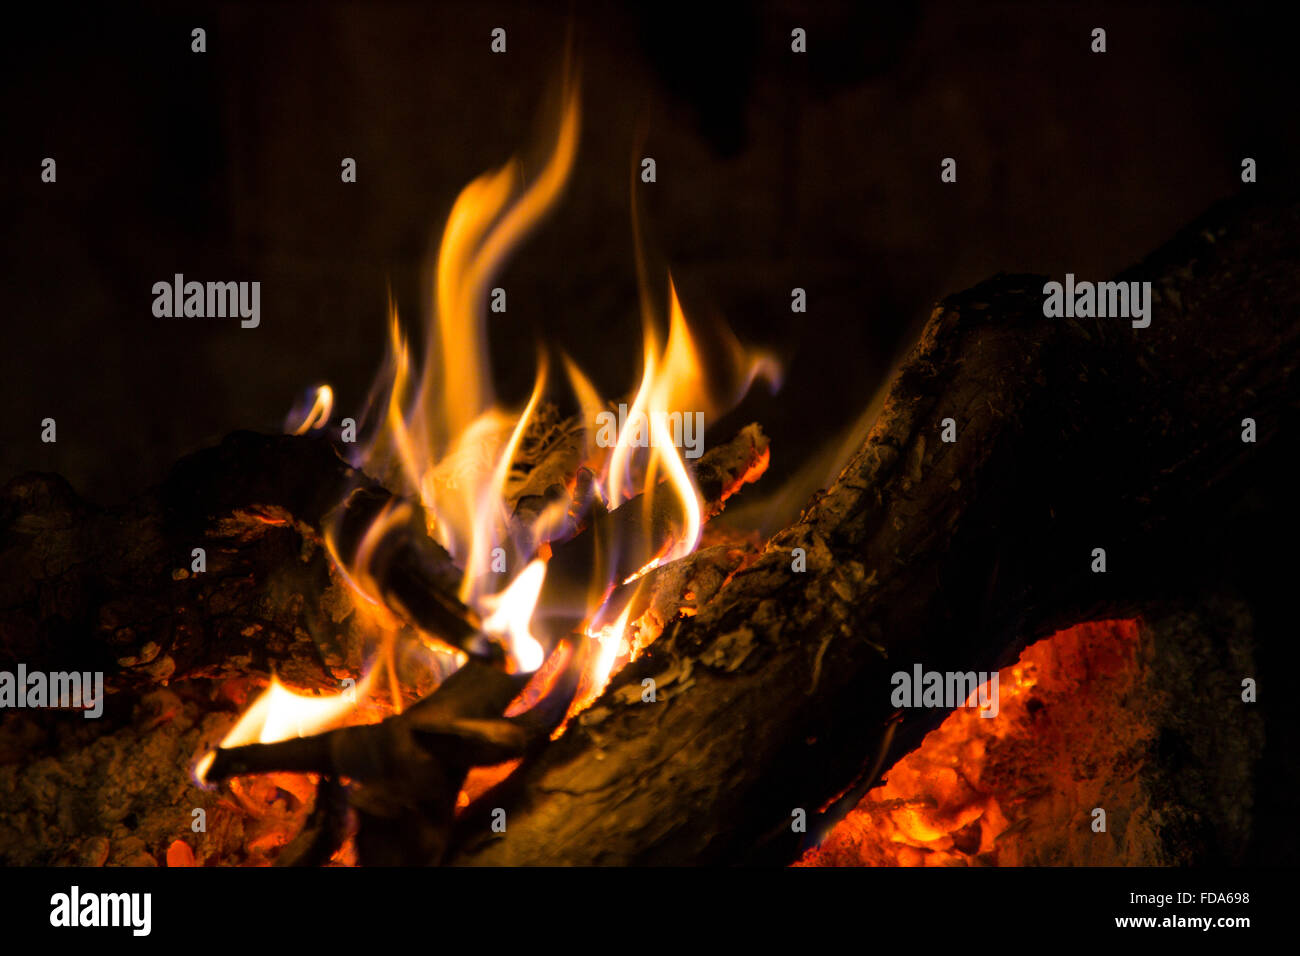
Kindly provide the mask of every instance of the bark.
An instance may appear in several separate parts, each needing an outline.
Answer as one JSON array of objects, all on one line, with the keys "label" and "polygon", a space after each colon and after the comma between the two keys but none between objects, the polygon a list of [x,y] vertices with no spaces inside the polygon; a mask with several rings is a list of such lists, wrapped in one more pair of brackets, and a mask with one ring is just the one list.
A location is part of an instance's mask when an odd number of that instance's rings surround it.
[{"label": "bark", "polygon": [[[895,727],[890,674],[919,662],[928,670],[987,670],[1010,662],[1026,643],[1081,620],[1124,615],[1191,595],[1246,543],[1234,540],[1233,507],[1276,462],[1298,404],[1294,377],[1300,333],[1300,205],[1287,201],[1222,203],[1120,279],[1154,284],[1151,327],[1134,329],[1125,319],[1046,319],[1042,276],[1001,275],[940,304],[896,378],[867,440],[836,482],[694,616],[680,620],[550,747],[487,797],[509,813],[506,834],[492,834],[477,813],[467,813],[450,862],[461,864],[635,864],[789,862],[806,840],[791,828],[792,810],[843,812],[839,797],[883,756],[905,753],[943,717],[942,711],[908,711]],[[1241,440],[1245,417],[1256,420],[1257,443]],[[1092,572],[1094,548],[1106,549],[1106,573]],[[956,421],[957,441],[940,440],[946,418]],[[806,552],[807,571],[791,570],[796,547]],[[654,680],[657,700],[642,702],[645,679]]]}]

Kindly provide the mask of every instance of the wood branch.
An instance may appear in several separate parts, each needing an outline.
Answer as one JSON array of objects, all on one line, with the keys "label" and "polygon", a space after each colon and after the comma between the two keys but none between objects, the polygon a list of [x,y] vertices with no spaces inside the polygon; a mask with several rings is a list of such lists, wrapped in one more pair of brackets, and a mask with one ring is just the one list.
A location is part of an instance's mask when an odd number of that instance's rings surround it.
[{"label": "wood branch", "polygon": [[[832,486],[693,617],[680,620],[547,750],[511,777],[492,797],[508,811],[508,832],[494,835],[468,815],[449,860],[458,864],[644,864],[789,862],[803,841],[789,826],[794,807],[814,815],[869,769],[892,732],[892,755],[909,751],[944,713],[908,711],[894,734],[890,674],[919,662],[934,670],[986,670],[1008,663],[1025,643],[1083,619],[1141,611],[1149,602],[1191,594],[1218,569],[1215,553],[1233,553],[1232,504],[1277,462],[1298,407],[1295,374],[1300,336],[1300,204],[1287,200],[1222,203],[1120,279],[1153,282],[1151,327],[1137,329],[1124,319],[1046,319],[1043,310],[1045,277],[1001,275],[938,306],[896,378],[864,446]],[[1108,573],[1091,573],[1092,549],[1106,548]],[[1256,420],[1258,442],[1242,442],[1242,419]],[[642,680],[656,681],[657,701],[642,702]],[[807,572],[792,571],[794,548],[806,552]],[[939,437],[948,417],[959,429],[953,444]]]},{"label": "wood branch", "polygon": [[[421,865],[440,862],[453,824],[458,795],[471,767],[521,758],[539,746],[559,724],[572,701],[585,659],[586,638],[580,636],[572,645],[558,679],[537,706],[510,718],[501,715],[527,682],[527,675],[508,675],[473,658],[413,707],[376,724],[346,727],[311,736],[216,750],[205,777],[215,783],[243,774],[282,771],[319,774],[331,781],[351,780],[345,799],[358,818],[357,843],[360,862],[370,865]],[[286,852],[286,864],[318,865],[341,847],[344,831],[333,791],[322,785],[316,797],[324,802]]]}]

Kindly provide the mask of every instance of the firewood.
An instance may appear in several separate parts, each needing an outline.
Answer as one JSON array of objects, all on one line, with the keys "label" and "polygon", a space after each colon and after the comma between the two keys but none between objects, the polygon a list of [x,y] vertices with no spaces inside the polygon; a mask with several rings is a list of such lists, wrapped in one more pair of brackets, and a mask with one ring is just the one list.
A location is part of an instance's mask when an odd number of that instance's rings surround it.
[{"label": "firewood", "polygon": [[506,490],[506,505],[519,531],[529,537],[541,517],[557,502],[562,502],[564,512],[572,517],[570,531],[575,531],[591,500],[590,472],[582,481],[580,474],[588,455],[587,432],[580,417],[561,418],[554,404],[542,403],[531,420],[513,460]]},{"label": "firewood", "polygon": [[[21,662],[53,669],[72,663],[118,674],[117,687],[141,687],[191,676],[232,676],[275,669],[292,685],[333,689],[341,677],[356,677],[375,642],[352,612],[354,594],[333,570],[322,543],[327,529],[333,532],[339,556],[349,560],[374,519],[399,499],[344,461],[330,440],[321,435],[271,436],[236,431],[218,445],[181,459],[161,486],[120,508],[102,510],[83,500],[58,476],[30,474],[14,478],[0,494],[0,526],[11,529],[2,557],[8,568],[0,604],[0,664]],[[456,598],[462,571],[442,546],[428,536],[414,507],[409,520],[391,533],[369,563],[385,603],[418,628],[476,656],[499,660],[500,648],[479,635],[477,616]],[[625,561],[608,573],[633,572],[674,538],[680,519],[664,495],[651,536],[643,541],[638,532],[639,498],[616,518],[589,511],[585,520],[603,530],[586,531],[558,549],[553,599],[563,584],[585,596],[595,569],[591,541],[626,540]],[[706,453],[699,462],[707,514],[717,511],[726,495],[765,467],[766,439],[751,425],[730,443]],[[584,605],[554,629],[551,646],[570,631],[588,609]],[[193,549],[205,550],[205,571],[190,571]],[[566,453],[542,467],[552,473],[571,464]],[[400,636],[411,645],[418,639],[409,627]],[[555,426],[566,436],[574,428],[570,422]]]},{"label": "firewood", "polygon": [[[323,544],[323,529],[334,528],[345,553],[393,496],[347,465],[327,440],[318,436],[266,436],[237,431],[217,446],[181,459],[162,485],[120,508],[100,509],[85,501],[59,476],[28,474],[12,479],[0,494],[0,523],[6,530],[0,623],[0,660],[56,669],[74,661],[113,674],[115,688],[142,687],[187,677],[231,677],[274,669],[291,685],[337,689],[340,677],[355,677],[376,646],[372,627],[353,613],[355,593],[334,571]],[[452,644],[478,649],[474,617],[455,597],[461,574],[447,552],[413,523],[379,555],[385,594],[417,624]],[[408,627],[400,637],[414,646],[419,641]],[[202,570],[195,570],[195,548],[203,550]],[[436,659],[425,661],[436,675]]]},{"label": "firewood", "polygon": [[[471,766],[496,764],[528,755],[560,723],[574,695],[585,658],[585,638],[578,637],[557,680],[537,705],[511,718],[501,715],[527,682],[528,675],[510,675],[472,658],[428,696],[408,709],[377,724],[347,727],[301,738],[218,749],[204,777],[208,783],[218,783],[236,775],[282,771],[320,774],[328,782],[352,781],[345,798],[358,816],[357,846],[361,863],[384,865],[420,865],[440,862],[452,824],[458,795]],[[332,786],[318,788],[318,804],[304,830],[286,850],[285,865],[319,865],[339,848],[345,835],[339,801],[344,795]]]},{"label": "firewood", "polygon": [[[1278,463],[1296,404],[1294,375],[1300,322],[1300,206],[1264,200],[1221,205],[1121,279],[1153,282],[1153,322],[1138,330],[1112,319],[1047,319],[1042,312],[1044,277],[1000,276],[940,304],[895,380],[867,441],[829,490],[815,497],[798,520],[666,631],[561,737],[519,768],[498,793],[510,825],[497,835],[470,812],[451,830],[444,799],[430,811],[371,787],[365,859],[405,859],[408,840],[423,860],[444,854],[450,863],[789,862],[804,842],[790,826],[791,809],[804,808],[817,827],[834,821],[817,813],[870,773],[891,733],[886,759],[911,749],[943,712],[908,713],[899,724],[889,703],[890,672],[919,660],[931,669],[986,670],[1009,661],[1027,641],[1091,617],[1141,614],[1155,600],[1178,603],[1220,570],[1215,554],[1186,542],[1191,529],[1229,555],[1254,546],[1234,539],[1233,507]],[[335,689],[339,674],[357,672],[367,645],[345,585],[335,579],[319,542],[319,524],[357,478],[327,445],[243,436],[195,463],[183,462],[165,487],[121,509],[96,510],[55,476],[23,476],[0,493],[4,573],[0,578],[0,657],[48,668],[102,661],[123,690],[184,677],[219,679],[277,667],[291,683]],[[597,514],[571,561],[589,571],[605,521]],[[671,513],[648,529],[647,549],[675,528]],[[315,833],[332,827],[326,808],[304,840],[319,861]],[[1109,573],[1093,574],[1088,564],[1097,546],[1109,553]],[[205,573],[189,571],[190,549],[208,544]],[[1240,440],[1246,417],[1255,425],[1255,443]],[[950,418],[957,441],[943,441]]]},{"label": "firewood", "polygon": [[[601,698],[552,745],[510,780],[509,832],[496,835],[471,818],[459,829],[449,861],[458,864],[594,864],[790,862],[805,838],[791,826],[792,812],[802,807],[816,826],[831,822],[817,815],[872,766],[888,733],[893,756],[909,751],[943,716],[942,711],[909,712],[895,725],[889,674],[916,661],[939,670],[987,670],[1011,662],[1024,643],[1091,617],[1139,615],[1151,602],[1195,594],[1218,572],[1220,557],[1254,545],[1233,539],[1232,508],[1278,461],[1297,399],[1295,377],[1300,341],[1300,203],[1263,198],[1222,203],[1120,279],[1153,282],[1153,317],[1147,329],[1112,319],[1048,319],[1043,313],[1044,276],[1002,275],[940,303],[894,381],[867,441],[830,488],[694,616],[675,622],[645,656],[617,675]],[[1101,546],[1111,558],[1107,574],[1093,573],[1093,551]],[[1219,550],[1187,546],[1189,528]],[[1243,418],[1254,419],[1256,442],[1242,441]],[[956,427],[956,441],[943,441],[946,418]],[[644,701],[647,680],[657,689],[653,703]]]}]

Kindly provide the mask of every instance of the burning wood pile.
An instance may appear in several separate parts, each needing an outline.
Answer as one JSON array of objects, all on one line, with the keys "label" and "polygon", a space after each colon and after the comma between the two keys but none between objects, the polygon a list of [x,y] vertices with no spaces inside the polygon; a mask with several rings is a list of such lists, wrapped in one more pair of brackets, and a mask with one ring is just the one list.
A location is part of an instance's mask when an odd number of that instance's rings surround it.
[{"label": "burning wood pile", "polygon": [[[279,437],[240,432],[180,462],[163,486],[117,512],[94,509],[54,475],[23,476],[4,489],[0,659],[52,670],[90,661],[110,675],[103,725],[55,726],[44,715],[10,714],[0,733],[0,857],[9,862],[478,864],[794,862],[844,820],[876,819],[854,856],[840,830],[808,862],[982,862],[1079,859],[1182,860],[1240,845],[1249,818],[1175,847],[1014,851],[1015,811],[1023,785],[954,770],[980,723],[918,771],[943,709],[904,712],[891,703],[890,674],[917,661],[944,670],[999,669],[1035,639],[1091,619],[1145,620],[1198,594],[1209,567],[1181,546],[1188,522],[1230,536],[1232,508],[1253,490],[1294,409],[1300,208],[1292,203],[1223,206],[1131,273],[1154,287],[1154,321],[1139,330],[1102,319],[1045,320],[1038,278],[1003,275],[942,303],[882,397],[871,428],[836,482],[768,542],[708,523],[768,466],[768,441],[756,423],[703,452],[697,421],[715,419],[776,365],[715,328],[703,349],[670,283],[643,275],[644,376],[624,402],[607,403],[567,358],[562,390],[544,360],[523,409],[506,410],[491,395],[484,320],[494,274],[563,190],[577,145],[579,109],[571,88],[545,159],[526,181],[515,164],[479,178],[460,194],[443,232],[421,362],[392,309],[389,360],[363,413],[335,420],[330,389],[320,386]],[[1218,631],[1198,661],[1236,679],[1251,655]],[[1135,753],[1170,726],[1186,729],[1186,709],[1169,704],[1124,745]],[[1259,744],[1258,728],[1240,735],[1224,787],[1239,785]],[[1050,818],[1087,831],[1083,807]],[[1188,651],[1155,639],[1164,666]],[[1088,564],[1098,546],[1112,557],[1106,574]],[[1239,439],[1244,416],[1259,423],[1256,442]],[[1137,627],[1122,632],[1134,659]]]}]

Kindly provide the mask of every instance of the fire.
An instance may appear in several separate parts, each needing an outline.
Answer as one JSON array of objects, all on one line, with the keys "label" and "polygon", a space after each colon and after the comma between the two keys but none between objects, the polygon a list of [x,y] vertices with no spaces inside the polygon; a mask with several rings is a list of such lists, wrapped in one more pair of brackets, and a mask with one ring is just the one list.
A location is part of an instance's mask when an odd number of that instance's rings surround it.
[{"label": "fire", "polygon": [[[544,355],[539,361],[532,392],[522,409],[497,404],[490,379],[486,303],[495,279],[513,251],[557,203],[572,175],[582,117],[575,83],[565,75],[558,120],[546,151],[531,177],[519,159],[477,178],[462,190],[449,215],[438,246],[422,356],[415,355],[390,297],[388,316],[388,355],[360,420],[371,424],[351,463],[402,496],[383,509],[349,553],[339,553],[338,535],[326,532],[326,546],[341,576],[364,605],[383,613],[383,593],[370,564],[388,539],[417,521],[449,552],[463,572],[458,597],[470,609],[482,635],[502,646],[509,672],[537,675],[534,685],[556,670],[548,661],[550,649],[531,630],[545,584],[552,547],[590,517],[569,514],[563,502],[550,506],[526,529],[513,522],[509,496],[515,459],[551,383]],[[565,355],[566,379],[586,426],[584,472],[592,477],[594,501],[600,509],[642,508],[646,517],[666,509],[678,518],[673,536],[653,554],[634,555],[641,568],[628,582],[663,562],[689,555],[699,544],[704,518],[702,503],[682,450],[684,416],[694,414],[690,424],[733,406],[758,374],[775,381],[775,363],[743,349],[725,330],[719,331],[726,368],[719,380],[739,386],[720,399],[707,387],[704,362],[670,276],[665,306],[668,334],[661,347],[638,236],[637,256],[644,330],[644,372],[630,404],[632,424],[605,441],[595,424],[607,406],[585,374]],[[226,747],[322,730],[348,721],[353,704],[341,698],[301,698],[274,681],[221,744]],[[611,608],[608,597],[622,581],[592,581],[583,630],[601,646],[591,658],[575,710],[596,698],[620,662],[636,655],[630,596]],[[329,386],[320,386],[309,409],[296,409],[286,427],[297,435],[326,426],[335,400]],[[374,668],[355,692],[359,698],[372,690]]]},{"label": "fire", "polygon": [[348,713],[355,708],[358,698],[368,691],[369,680],[364,679],[359,687],[350,689],[335,695],[313,696],[298,694],[284,687],[274,676],[268,687],[225,738],[224,746],[236,746],[252,743],[271,743],[311,734],[343,722]]},{"label": "fire", "polygon": [[[702,524],[699,497],[682,459],[668,424],[669,417],[675,410],[698,408],[708,399],[701,383],[701,365],[674,287],[669,279],[670,331],[667,344],[658,359],[653,326],[647,322],[645,330],[645,372],[628,418],[634,425],[621,429],[610,461],[606,484],[606,496],[611,509],[635,495],[631,474],[633,458],[638,439],[647,440],[652,452],[646,467],[646,478],[643,485],[650,493],[645,496],[645,507],[652,507],[656,472],[662,467],[667,474],[669,488],[682,502],[686,511],[685,531],[667,559],[684,556],[695,549]],[[649,436],[644,435],[643,428],[648,428]]]},{"label": "fire", "polygon": [[333,406],[333,390],[329,385],[323,384],[315,388],[310,407],[304,412],[300,406],[292,410],[286,422],[286,431],[290,433],[300,435],[321,427],[328,422]]},{"label": "fire", "polygon": [[[369,693],[376,671],[372,670],[358,685],[333,695],[311,696],[296,693],[287,688],[273,675],[269,685],[222,740],[221,747],[232,747],[255,743],[272,743],[305,736],[350,723],[358,723],[357,703]],[[202,786],[215,755],[209,750],[200,760],[193,773]]]},{"label": "fire", "polygon": [[1077,802],[1062,799],[1054,787],[1074,785],[1087,792],[1098,766],[1104,766],[1116,741],[1142,734],[1123,710],[1108,703],[1130,693],[1139,630],[1133,619],[1081,624],[1029,646],[1016,663],[999,672],[1000,709],[996,718],[985,719],[975,707],[957,708],[911,752],[889,769],[882,785],[870,791],[817,848],[810,850],[797,865],[1014,865],[1037,861],[1027,848],[1067,839],[1074,822],[1059,817],[1077,810]]},{"label": "fire", "polygon": [[545,577],[545,562],[535,558],[503,593],[483,600],[492,610],[481,626],[486,634],[507,638],[512,653],[512,657],[521,672],[532,672],[541,667],[545,657],[542,645],[529,633],[529,623]]},{"label": "fire", "polygon": [[[563,505],[556,504],[524,536],[510,526],[507,502],[513,460],[548,386],[546,361],[540,362],[530,399],[518,412],[495,404],[489,373],[485,308],[488,290],[510,253],[556,203],[570,176],[576,154],[580,114],[575,86],[566,82],[558,127],[538,175],[525,186],[518,161],[481,176],[464,189],[453,206],[438,246],[430,324],[423,359],[416,361],[390,302],[388,363],[373,393],[383,408],[382,425],[355,463],[420,503],[429,533],[445,546],[465,571],[458,596],[483,620],[483,631],[504,644],[512,671],[531,672],[539,668],[547,651],[527,628],[544,583],[552,536],[566,529]],[[638,497],[648,512],[670,498],[682,516],[681,531],[662,554],[647,555],[645,568],[689,554],[698,544],[703,521],[700,498],[668,420],[695,409],[712,413],[719,407],[705,388],[703,366],[671,278],[668,283],[668,338],[660,348],[653,313],[643,286],[644,368],[630,417],[647,425],[620,429],[614,442],[601,442],[593,425],[605,406],[589,379],[569,358],[563,359],[568,381],[588,428],[586,465],[597,478],[595,492],[605,508],[614,509]],[[590,620],[617,618],[622,609],[600,606],[616,581],[593,582]],[[349,577],[371,598],[377,591],[366,586],[364,549],[343,561]],[[763,361],[738,350],[727,359],[759,367]],[[501,587],[501,567],[521,569]],[[385,528],[374,528],[366,538],[382,540]]]},{"label": "fire", "polygon": [[[421,504],[428,532],[445,546],[465,570],[458,597],[483,617],[499,622],[508,605],[509,625],[489,634],[505,638],[513,670],[530,671],[541,665],[542,648],[526,629],[545,574],[545,564],[526,552],[510,536],[505,501],[511,463],[546,386],[545,363],[540,366],[529,403],[517,413],[495,405],[488,372],[485,302],[491,283],[509,255],[556,202],[570,175],[576,153],[580,113],[575,87],[566,81],[558,132],[537,177],[525,186],[521,164],[516,161],[476,179],[463,190],[452,208],[439,245],[429,335],[418,372],[394,308],[390,303],[390,359],[375,393],[385,396],[382,426],[357,464],[384,477]],[[494,568],[494,557],[506,566],[527,569],[501,589]],[[362,555],[358,554],[350,562],[355,574]]]},{"label": "fire", "polygon": [[620,656],[629,655],[631,651],[627,638],[628,627],[631,608],[630,601],[613,624],[598,628],[592,627],[588,629],[588,636],[597,641],[600,649],[593,667],[589,675],[585,692],[575,702],[574,711],[583,709],[596,699],[603,691],[613,673],[614,666]]}]

